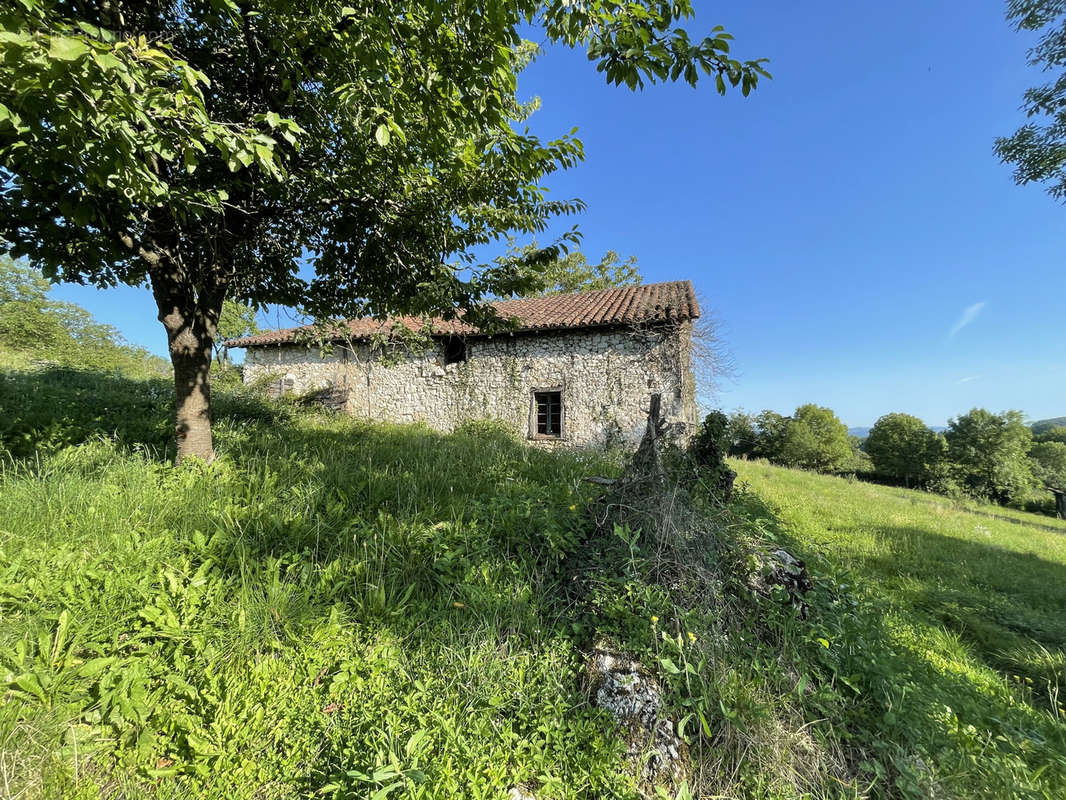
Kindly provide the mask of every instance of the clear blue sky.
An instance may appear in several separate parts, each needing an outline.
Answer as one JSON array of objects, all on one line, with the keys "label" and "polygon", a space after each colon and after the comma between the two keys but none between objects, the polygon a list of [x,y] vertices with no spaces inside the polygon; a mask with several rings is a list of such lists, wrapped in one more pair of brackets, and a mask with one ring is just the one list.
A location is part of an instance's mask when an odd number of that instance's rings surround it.
[{"label": "clear blue sky", "polygon": [[[657,86],[638,93],[607,86],[581,53],[552,50],[538,60],[520,81],[523,98],[539,95],[544,105],[529,124],[545,137],[578,127],[588,154],[584,165],[550,180],[556,197],[582,197],[590,207],[578,220],[590,259],[609,249],[636,256],[647,281],[691,278],[707,311],[717,316],[739,372],[714,401],[723,408],[788,412],[805,401],[831,406],[849,426],[868,425],[886,411],[912,412],[934,426],[974,406],[1023,409],[1031,418],[1066,415],[1066,323],[1061,292],[1066,210],[1037,187],[1017,187],[993,153],[993,139],[1018,127],[1021,93],[1042,77],[1024,64],[1030,39],[1009,28],[1000,0],[909,0],[892,3],[756,1],[700,4],[692,33],[723,23],[736,37],[735,53],[743,57],[769,56],[774,77],[749,97],[719,97],[710,86]],[[59,287],[55,294],[82,304],[136,342],[163,354],[166,342],[147,291],[122,288],[100,292],[82,287]]]}]

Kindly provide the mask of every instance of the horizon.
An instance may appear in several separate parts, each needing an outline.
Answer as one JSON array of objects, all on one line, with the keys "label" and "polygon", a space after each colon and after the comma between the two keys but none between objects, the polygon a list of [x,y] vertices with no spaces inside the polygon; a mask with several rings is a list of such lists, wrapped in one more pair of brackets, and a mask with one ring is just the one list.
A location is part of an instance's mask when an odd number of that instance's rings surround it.
[{"label": "horizon", "polygon": [[[805,401],[832,408],[849,428],[868,427],[885,412],[907,412],[936,427],[973,407],[1023,410],[1031,421],[1062,415],[1066,380],[1061,358],[1066,342],[1054,291],[1060,258],[1053,245],[1066,234],[1064,210],[1038,186],[1017,187],[992,150],[995,137],[1012,133],[1024,119],[1019,109],[1024,89],[1041,82],[1041,74],[1024,62],[1034,38],[1013,31],[999,2],[960,14],[954,2],[913,3],[840,11],[826,2],[802,8],[766,3],[733,9],[698,8],[693,33],[722,23],[736,38],[734,51],[742,58],[767,57],[773,77],[748,96],[719,97],[710,86],[659,85],[636,93],[606,85],[581,54],[554,48],[541,55],[520,78],[520,98],[542,97],[543,107],[529,120],[531,131],[548,139],[576,127],[588,153],[584,163],[550,179],[553,197],[585,199],[589,210],[575,219],[559,219],[544,241],[577,222],[585,235],[580,248],[592,262],[609,250],[636,257],[645,282],[692,279],[705,313],[719,319],[721,336],[737,363],[737,379],[724,384],[712,404],[727,410],[791,412]],[[165,356],[165,336],[147,290],[123,287],[104,290],[61,283],[53,296],[78,303],[133,342]],[[287,327],[278,309],[261,319],[265,327]]]}]

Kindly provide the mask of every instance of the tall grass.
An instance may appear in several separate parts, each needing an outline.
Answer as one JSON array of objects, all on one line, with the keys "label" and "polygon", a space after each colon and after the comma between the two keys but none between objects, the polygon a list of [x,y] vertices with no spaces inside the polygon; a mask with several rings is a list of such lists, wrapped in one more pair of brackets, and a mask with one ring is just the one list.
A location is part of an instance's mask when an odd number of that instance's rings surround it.
[{"label": "tall grass", "polygon": [[[520,785],[545,798],[632,798],[637,789],[624,768],[626,736],[589,698],[584,659],[595,643],[634,653],[657,677],[694,761],[690,792],[701,797],[1059,797],[1066,772],[1064,726],[1048,680],[1063,657],[1053,591],[1041,597],[1038,587],[1061,567],[1062,554],[1047,530],[964,515],[995,527],[991,545],[1019,558],[1023,532],[1042,538],[1035,569],[1015,583],[986,566],[916,572],[928,559],[923,540],[969,564],[958,510],[909,505],[884,489],[741,464],[749,485],[729,512],[712,507],[698,483],[675,492],[713,547],[664,573],[640,530],[599,528],[588,512],[599,490],[581,478],[618,472],[619,460],[608,453],[535,451],[490,424],[472,424],[449,436],[414,426],[373,425],[269,403],[239,391],[221,391],[218,404],[218,462],[172,468],[166,463],[167,395],[156,383],[61,369],[8,370],[0,388],[0,668],[7,689],[0,707],[0,794],[11,797],[501,798]],[[781,545],[808,559],[816,587],[799,606],[766,581],[767,553]],[[905,575],[851,535],[885,539],[878,507],[899,502],[914,573]],[[981,602],[1008,636],[981,644],[939,607]],[[942,595],[922,596],[907,580],[938,586]]]}]

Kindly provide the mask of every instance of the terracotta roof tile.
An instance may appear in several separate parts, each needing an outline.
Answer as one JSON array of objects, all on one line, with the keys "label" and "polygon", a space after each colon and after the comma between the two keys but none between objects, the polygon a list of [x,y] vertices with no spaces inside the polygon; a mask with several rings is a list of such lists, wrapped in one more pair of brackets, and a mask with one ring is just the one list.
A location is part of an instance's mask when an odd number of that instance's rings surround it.
[{"label": "terracotta roof tile", "polygon": [[[681,321],[699,318],[700,310],[690,281],[673,281],[594,291],[501,301],[492,304],[501,317],[518,319],[518,332],[528,332],[637,324],[661,321]],[[386,319],[360,318],[349,320],[345,325],[346,330],[338,333],[337,338],[366,338],[400,323],[413,331],[422,330],[424,319],[406,316]],[[293,342],[299,332],[312,330],[311,325],[272,331],[227,342],[229,347],[256,347]],[[478,335],[478,329],[460,320],[445,320],[436,318],[431,321],[433,333],[445,335]]]}]

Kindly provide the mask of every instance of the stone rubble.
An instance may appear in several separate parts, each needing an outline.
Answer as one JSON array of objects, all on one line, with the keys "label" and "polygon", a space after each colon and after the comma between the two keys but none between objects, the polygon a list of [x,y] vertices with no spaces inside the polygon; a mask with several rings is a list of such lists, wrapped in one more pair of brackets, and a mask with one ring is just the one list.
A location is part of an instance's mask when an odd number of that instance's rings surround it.
[{"label": "stone rubble", "polygon": [[650,796],[654,796],[655,787],[675,788],[688,778],[687,747],[677,735],[672,721],[663,716],[663,695],[657,680],[636,661],[620,654],[599,647],[591,654],[589,669],[595,704],[607,711],[626,732],[627,758],[642,790]]}]

